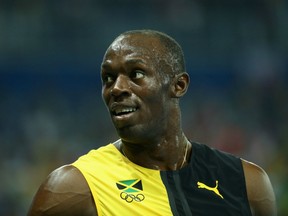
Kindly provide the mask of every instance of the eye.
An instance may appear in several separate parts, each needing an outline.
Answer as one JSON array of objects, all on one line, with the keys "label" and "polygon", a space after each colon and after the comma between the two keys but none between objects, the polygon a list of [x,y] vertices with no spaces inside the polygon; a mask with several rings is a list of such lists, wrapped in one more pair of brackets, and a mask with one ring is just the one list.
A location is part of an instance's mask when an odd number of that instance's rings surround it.
[{"label": "eye", "polygon": [[144,77],[145,76],[144,71],[140,70],[134,70],[131,74],[131,78],[136,79],[140,79]]},{"label": "eye", "polygon": [[108,84],[114,82],[114,77],[111,75],[108,74],[104,76],[103,77],[102,79],[104,83]]}]

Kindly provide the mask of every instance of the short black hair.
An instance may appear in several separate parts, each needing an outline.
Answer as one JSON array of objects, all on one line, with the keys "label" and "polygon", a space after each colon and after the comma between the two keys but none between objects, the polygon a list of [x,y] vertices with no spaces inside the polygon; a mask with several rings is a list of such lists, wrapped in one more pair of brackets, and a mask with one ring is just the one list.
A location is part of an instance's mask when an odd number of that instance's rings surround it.
[{"label": "short black hair", "polygon": [[184,54],[182,49],[178,42],[173,38],[165,33],[155,30],[148,29],[145,29],[141,30],[133,30],[127,31],[118,36],[118,37],[127,35],[140,34],[149,35],[156,38],[160,41],[167,52],[165,52],[166,56],[164,56],[167,62],[167,64],[171,65],[174,74],[177,74],[182,72],[186,72],[186,68],[185,63]]}]

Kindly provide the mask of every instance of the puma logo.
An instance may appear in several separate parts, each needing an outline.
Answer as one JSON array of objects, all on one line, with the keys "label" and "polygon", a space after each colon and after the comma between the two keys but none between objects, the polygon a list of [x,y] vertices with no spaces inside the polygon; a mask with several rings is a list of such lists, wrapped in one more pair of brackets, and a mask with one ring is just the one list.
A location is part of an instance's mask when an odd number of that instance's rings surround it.
[{"label": "puma logo", "polygon": [[217,195],[221,197],[223,200],[224,198],[220,193],[218,189],[218,180],[216,180],[216,185],[215,187],[211,187],[206,185],[205,184],[198,181],[197,184],[199,189],[200,188],[201,188],[212,191]]}]

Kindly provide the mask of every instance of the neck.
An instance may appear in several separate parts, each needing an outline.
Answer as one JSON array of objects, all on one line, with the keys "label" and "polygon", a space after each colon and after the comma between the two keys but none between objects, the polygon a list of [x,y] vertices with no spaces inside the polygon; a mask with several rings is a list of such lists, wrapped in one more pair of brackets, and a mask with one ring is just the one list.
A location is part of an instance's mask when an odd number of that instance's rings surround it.
[{"label": "neck", "polygon": [[151,140],[148,142],[136,143],[132,143],[122,140],[118,140],[116,144],[117,144],[119,149],[122,153],[126,157],[133,162],[141,166],[152,169],[161,170],[175,170],[183,168],[188,162],[191,148],[191,144],[186,137],[182,131],[180,134],[173,137],[167,137],[157,141],[151,142]]}]

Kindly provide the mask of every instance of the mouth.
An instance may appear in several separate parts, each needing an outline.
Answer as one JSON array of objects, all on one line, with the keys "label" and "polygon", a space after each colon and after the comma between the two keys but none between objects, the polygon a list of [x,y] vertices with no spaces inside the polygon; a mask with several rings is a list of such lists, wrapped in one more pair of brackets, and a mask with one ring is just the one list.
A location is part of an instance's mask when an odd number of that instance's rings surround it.
[{"label": "mouth", "polygon": [[113,116],[122,116],[136,112],[139,109],[135,107],[116,107],[112,109],[111,112]]}]

